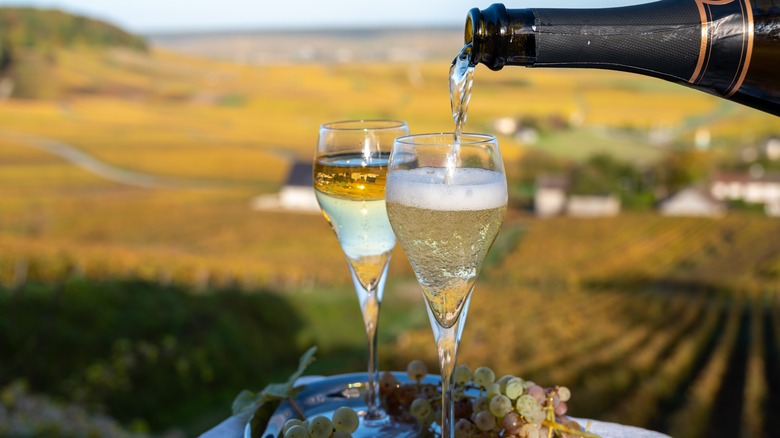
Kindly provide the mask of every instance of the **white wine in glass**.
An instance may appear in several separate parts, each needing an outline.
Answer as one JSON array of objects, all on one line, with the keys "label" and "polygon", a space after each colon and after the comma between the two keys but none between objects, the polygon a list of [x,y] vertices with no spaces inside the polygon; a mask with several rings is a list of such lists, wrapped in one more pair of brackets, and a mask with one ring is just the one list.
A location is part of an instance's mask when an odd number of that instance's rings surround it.
[{"label": "white wine in glass", "polygon": [[406,122],[389,120],[365,120],[327,123],[320,127],[313,177],[316,196],[324,215],[334,231],[346,257],[358,298],[368,339],[368,376],[366,402],[365,422],[379,424],[386,416],[380,408],[378,387],[376,346],[377,326],[388,265],[396,240],[387,218],[385,203],[385,186],[389,153],[395,138],[410,134]]},{"label": "white wine in glass", "polygon": [[386,191],[387,210],[392,227],[412,266],[422,290],[438,350],[442,381],[442,438],[454,438],[453,411],[452,372],[456,363],[458,346],[462,333],[471,296],[484,259],[495,239],[505,216],[508,196],[505,173],[495,137],[481,134],[461,134],[459,145],[454,143],[452,133],[413,135],[396,139],[391,156]]}]

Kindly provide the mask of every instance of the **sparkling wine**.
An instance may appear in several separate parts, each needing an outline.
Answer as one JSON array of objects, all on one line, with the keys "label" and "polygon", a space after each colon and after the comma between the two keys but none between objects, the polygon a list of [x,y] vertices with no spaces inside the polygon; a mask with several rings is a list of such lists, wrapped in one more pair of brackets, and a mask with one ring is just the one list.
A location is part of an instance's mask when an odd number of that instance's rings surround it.
[{"label": "sparkling wine", "polygon": [[403,247],[417,277],[430,308],[438,323],[445,328],[452,327],[456,323],[466,301],[473,289],[483,261],[499,230],[506,211],[507,193],[505,176],[499,172],[476,168],[456,168],[449,179],[445,181],[450,170],[443,168],[423,168],[408,170],[396,170],[390,174],[386,191],[387,210],[393,224],[396,235]]},{"label": "sparkling wine", "polygon": [[317,199],[326,218],[336,234],[351,267],[362,285],[369,290],[373,290],[378,282],[390,256],[395,243],[395,237],[388,221],[384,197],[387,171],[388,154],[377,155],[368,160],[362,154],[345,154],[318,158],[314,165],[314,186]]},{"label": "sparkling wine", "polygon": [[459,145],[462,132],[468,116],[468,105],[470,100],[473,81],[474,67],[470,62],[471,44],[466,44],[457,56],[450,67],[449,88],[452,115],[455,122],[454,137],[454,144]]},{"label": "sparkling wine", "polygon": [[449,182],[453,177],[454,170],[457,166],[459,157],[461,138],[468,114],[468,106],[470,101],[473,82],[474,70],[474,66],[470,64],[471,44],[466,44],[450,66],[449,84],[450,100],[453,119],[455,123],[455,127],[453,133],[453,144],[452,149],[448,155],[446,165],[448,171],[445,175],[445,182]]}]

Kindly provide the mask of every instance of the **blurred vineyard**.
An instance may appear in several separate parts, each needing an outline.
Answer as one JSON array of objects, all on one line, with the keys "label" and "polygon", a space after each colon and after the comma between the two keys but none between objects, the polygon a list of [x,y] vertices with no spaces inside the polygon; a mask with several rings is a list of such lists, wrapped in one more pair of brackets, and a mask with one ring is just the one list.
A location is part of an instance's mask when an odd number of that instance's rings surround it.
[{"label": "blurred vineyard", "polygon": [[[758,216],[734,215],[722,220],[670,219],[649,215],[625,215],[621,218],[590,221],[567,219],[520,222],[526,231],[518,246],[504,256],[501,262],[488,268],[474,295],[460,355],[462,363],[491,365],[500,373],[515,374],[539,382],[571,386],[574,395],[570,411],[576,416],[598,418],[662,431],[676,437],[775,437],[780,431],[776,413],[780,407],[780,273],[776,270],[780,259],[780,222]],[[394,347],[407,355],[425,357],[435,365],[425,328],[402,334]]]},{"label": "blurred vineyard", "polygon": [[[650,214],[628,214],[613,219],[581,220],[562,218],[536,221],[514,211],[507,222],[475,293],[459,361],[475,366],[483,364],[545,384],[569,385],[575,394],[570,410],[575,416],[602,419],[659,430],[676,437],[729,436],[772,437],[778,434],[777,410],[780,405],[780,253],[780,222],[751,214],[733,214],[723,219],[669,219]],[[95,283],[76,295],[72,286],[54,288],[63,309],[88,303],[90,292],[111,298],[114,288],[99,286],[109,278],[125,278],[125,293],[143,291],[132,278],[142,278],[164,300],[168,290],[191,290],[228,312],[225,316],[243,324],[281,324],[269,310],[248,320],[231,309],[231,301],[250,309],[268,309],[268,304],[251,304],[238,296],[224,302],[227,289],[255,295],[259,289],[270,290],[287,307],[285,320],[298,319],[286,329],[288,350],[278,343],[272,348],[259,342],[266,330],[229,332],[235,347],[201,347],[195,334],[168,328],[167,338],[149,334],[122,334],[135,342],[105,349],[109,357],[134,348],[161,348],[173,339],[197,349],[198,366],[235,374],[243,359],[256,365],[239,374],[259,382],[284,369],[307,344],[319,344],[323,361],[312,370],[328,374],[363,369],[359,313],[339,259],[333,277],[320,276],[329,265],[310,265],[309,277],[262,284],[237,275],[229,263],[211,265],[210,276],[167,276],[151,269],[144,271],[136,258],[116,259],[117,266],[88,261],[79,269],[62,247],[57,249],[60,259],[47,259],[46,251],[29,252],[25,259],[4,257],[2,273],[26,268],[26,284],[61,284],[62,278],[89,278]],[[402,369],[410,358],[424,358],[434,370],[437,362],[422,303],[403,255],[397,253],[386,298],[381,347],[382,368]],[[51,345],[24,350],[28,324],[45,309],[45,301],[21,308],[12,304],[47,298],[28,286],[6,289],[5,330],[14,358],[30,354],[52,354]],[[124,387],[106,388],[87,373],[82,388],[92,397],[128,390]],[[112,304],[96,300],[94,312],[111,327]],[[40,381],[36,368],[11,367],[14,377]],[[196,384],[206,388],[217,384],[236,389],[239,385],[214,377]],[[239,348],[245,359],[232,353],[230,365],[220,363],[228,348]],[[63,391],[54,379],[36,389]],[[71,366],[60,374],[72,376],[79,376],[78,367]],[[127,324],[134,307],[130,300],[126,316],[117,320]],[[192,306],[184,301],[179,304],[183,313]],[[176,397],[169,395],[166,403],[175,403]],[[167,394],[155,388],[158,398]],[[97,361],[102,352],[91,352]]]},{"label": "blurred vineyard", "polygon": [[[40,69],[24,85],[27,97],[0,99],[0,435],[85,436],[84,424],[56,425],[57,412],[77,412],[80,420],[114,418],[102,425],[140,433],[196,435],[228,415],[231,397],[243,388],[256,389],[289,373],[298,354],[313,344],[321,349],[311,373],[331,374],[364,370],[365,346],[358,306],[335,238],[320,215],[254,211],[249,206],[253,197],[278,191],[294,161],[310,159],[320,123],[331,120],[382,117],[408,120],[412,132],[451,130],[447,88],[448,59],[422,62],[267,65],[236,64],[148,49],[45,46],[45,53],[13,53]],[[573,388],[572,414],[652,428],[680,437],[780,437],[780,231],[780,222],[747,212],[735,212],[720,220],[663,218],[650,211],[594,220],[563,218],[537,220],[514,208],[477,286],[461,351],[461,362]],[[478,69],[467,128],[492,133],[498,119],[535,120],[541,131],[534,146],[516,135],[498,135],[513,190],[520,186],[523,159],[532,146],[573,162],[602,152],[635,163],[654,163],[674,151],[690,149],[697,129],[709,130],[712,152],[723,159],[779,130],[776,118],[701,93],[647,78],[604,72],[507,69],[499,74]],[[383,368],[401,369],[410,358],[423,358],[436,370],[432,338],[418,289],[401,249],[395,249],[380,324],[380,359]],[[76,159],[73,151],[105,164],[146,177],[138,184],[95,171]],[[668,144],[653,143],[651,134],[659,129],[672,136]],[[5,426],[33,421],[32,429],[10,432]],[[70,155],[52,153],[51,144],[69,146]],[[31,405],[50,417],[32,419]]]}]

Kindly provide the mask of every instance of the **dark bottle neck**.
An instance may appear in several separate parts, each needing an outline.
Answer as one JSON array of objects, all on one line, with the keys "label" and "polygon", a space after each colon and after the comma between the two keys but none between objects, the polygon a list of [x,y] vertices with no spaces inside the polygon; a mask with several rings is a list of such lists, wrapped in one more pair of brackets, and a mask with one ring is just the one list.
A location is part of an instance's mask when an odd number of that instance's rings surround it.
[{"label": "dark bottle neck", "polygon": [[536,35],[534,31],[535,21],[535,15],[531,9],[515,9],[509,10],[502,4],[494,4],[484,10],[474,8],[470,10],[467,16],[465,31],[465,43],[472,43],[471,56],[471,63],[475,65],[481,62],[493,70],[500,70],[506,65],[533,66],[536,60]]},{"label": "dark bottle neck", "polygon": [[[736,100],[743,100],[743,94],[751,94],[745,99],[772,100],[777,107],[780,93],[777,87],[778,41],[767,41],[768,35],[760,27],[762,15],[767,13],[775,26],[779,0],[742,0],[720,1],[692,0],[663,0],[656,2],[616,8],[592,9],[507,9],[502,4],[494,4],[485,10],[473,9],[468,14],[465,33],[466,43],[472,42],[472,64],[482,63],[496,71],[509,64],[533,67],[599,68],[632,72],[676,82]],[[756,67],[751,67],[751,57],[756,60],[761,58],[762,68],[774,70],[773,79]],[[765,89],[753,87],[759,80]]]},{"label": "dark bottle neck", "polygon": [[501,4],[494,4],[484,10],[472,9],[467,16],[465,42],[471,42],[473,64],[482,63],[496,71],[507,65],[516,65],[538,67],[587,67],[632,71],[671,80],[689,81],[694,75],[701,50],[703,20],[695,0],[664,0],[658,2],[615,8],[593,9],[507,9]]}]

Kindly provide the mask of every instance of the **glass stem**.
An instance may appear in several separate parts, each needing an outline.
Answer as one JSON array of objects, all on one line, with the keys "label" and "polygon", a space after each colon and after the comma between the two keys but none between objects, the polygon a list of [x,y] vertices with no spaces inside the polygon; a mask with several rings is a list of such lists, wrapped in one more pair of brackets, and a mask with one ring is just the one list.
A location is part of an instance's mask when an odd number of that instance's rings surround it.
[{"label": "glass stem", "polygon": [[384,419],[385,415],[380,406],[378,379],[378,357],[376,353],[377,347],[378,322],[383,292],[389,263],[386,263],[376,284],[371,288],[366,288],[359,280],[351,266],[353,280],[356,290],[360,305],[367,337],[368,351],[366,406],[367,410],[365,417],[367,421]]},{"label": "glass stem", "polygon": [[367,410],[366,419],[370,420],[381,418],[378,385],[378,372],[376,348],[377,347],[378,319],[381,303],[378,298],[375,290],[369,291],[369,295],[363,306],[363,314],[367,337],[368,345],[368,360],[367,391],[366,398]]},{"label": "glass stem", "polygon": [[457,340],[455,331],[455,327],[445,328],[441,327],[440,336],[437,340],[437,347],[441,371],[442,389],[442,438],[454,438],[454,404],[452,382],[452,374],[457,358]]},{"label": "glass stem", "polygon": [[466,319],[471,298],[471,293],[468,294],[460,315],[454,325],[448,328],[441,326],[436,319],[426,299],[426,307],[436,343],[440,364],[442,384],[442,429],[441,438],[455,438],[454,397],[452,374],[457,361],[457,354],[459,345]]}]

